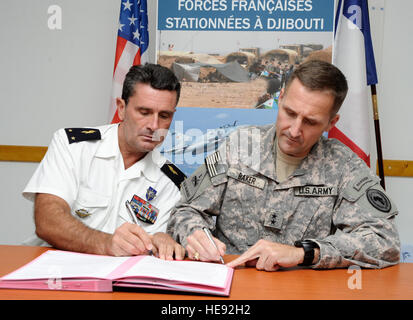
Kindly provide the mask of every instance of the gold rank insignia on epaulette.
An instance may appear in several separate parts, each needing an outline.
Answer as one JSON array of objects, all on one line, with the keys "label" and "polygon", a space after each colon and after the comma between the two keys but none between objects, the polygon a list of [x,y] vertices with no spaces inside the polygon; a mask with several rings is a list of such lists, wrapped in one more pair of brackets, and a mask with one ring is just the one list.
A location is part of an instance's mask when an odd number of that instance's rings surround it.
[{"label": "gold rank insignia on epaulette", "polygon": [[168,161],[161,167],[161,171],[170,178],[180,190],[181,184],[186,178],[186,175],[176,166],[172,163]]},{"label": "gold rank insignia on epaulette", "polygon": [[88,128],[66,128],[65,131],[67,135],[69,142],[69,144],[74,143],[85,141],[96,140],[100,140],[101,138],[101,134],[99,130],[98,129]]}]

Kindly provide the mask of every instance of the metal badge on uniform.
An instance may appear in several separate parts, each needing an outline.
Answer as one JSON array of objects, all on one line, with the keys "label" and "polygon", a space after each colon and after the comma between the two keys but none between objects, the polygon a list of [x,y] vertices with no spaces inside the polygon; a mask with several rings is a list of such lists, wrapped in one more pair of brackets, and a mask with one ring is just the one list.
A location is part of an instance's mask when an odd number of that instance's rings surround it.
[{"label": "metal badge on uniform", "polygon": [[230,168],[227,173],[228,176],[246,184],[260,189],[264,189],[265,185],[265,180],[252,175],[249,175],[245,174],[238,170],[234,168]]},{"label": "metal badge on uniform", "polygon": [[336,187],[326,186],[302,186],[304,187],[299,187],[295,188],[295,195],[298,196],[311,196],[315,197],[324,196],[337,196],[337,189]]},{"label": "metal badge on uniform", "polygon": [[88,211],[89,210],[83,209],[79,209],[74,212],[76,213],[78,217],[82,218],[82,219],[87,217],[91,215]]},{"label": "metal badge on uniform", "polygon": [[132,200],[131,199],[130,204],[137,218],[142,221],[148,223],[153,224],[156,222],[159,212],[159,210],[154,206],[148,202],[136,195],[133,195]]},{"label": "metal badge on uniform", "polygon": [[155,197],[157,193],[157,192],[154,188],[150,187],[147,189],[146,196],[146,200],[149,201],[153,200]]}]

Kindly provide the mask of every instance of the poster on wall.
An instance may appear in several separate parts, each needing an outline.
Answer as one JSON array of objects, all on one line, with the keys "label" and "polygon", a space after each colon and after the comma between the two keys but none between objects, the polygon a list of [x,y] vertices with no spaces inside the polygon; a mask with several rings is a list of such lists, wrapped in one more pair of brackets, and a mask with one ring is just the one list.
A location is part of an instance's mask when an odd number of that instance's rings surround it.
[{"label": "poster on wall", "polygon": [[321,59],[331,62],[334,16],[334,0],[158,0],[156,49],[157,63],[172,69],[182,83],[182,90],[177,112],[169,134],[160,151],[169,159],[175,163],[189,176],[202,162],[206,155],[214,151],[230,133],[241,126],[270,124],[275,122],[278,108],[278,95],[294,68],[308,59]]}]

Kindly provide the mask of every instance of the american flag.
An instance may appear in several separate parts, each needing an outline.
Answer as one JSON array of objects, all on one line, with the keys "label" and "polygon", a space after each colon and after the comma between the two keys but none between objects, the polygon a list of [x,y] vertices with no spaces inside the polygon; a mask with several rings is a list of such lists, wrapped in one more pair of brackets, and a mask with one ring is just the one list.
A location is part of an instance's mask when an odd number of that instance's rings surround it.
[{"label": "american flag", "polygon": [[122,92],[122,87],[126,74],[132,65],[138,65],[147,61],[147,50],[149,42],[147,6],[147,0],[121,0],[120,16],[119,21],[114,70],[112,88],[112,92],[109,119],[113,123],[119,122],[116,105],[116,98],[121,96]]},{"label": "american flag", "polygon": [[330,130],[329,137],[338,139],[349,147],[370,166],[370,125],[369,108],[371,108],[371,98],[369,94],[368,86],[377,83],[377,75],[370,31],[368,8],[367,0],[339,0],[337,9],[335,35],[333,54],[333,63],[343,72],[347,79],[349,87],[347,96],[340,110],[340,119],[334,128]]}]

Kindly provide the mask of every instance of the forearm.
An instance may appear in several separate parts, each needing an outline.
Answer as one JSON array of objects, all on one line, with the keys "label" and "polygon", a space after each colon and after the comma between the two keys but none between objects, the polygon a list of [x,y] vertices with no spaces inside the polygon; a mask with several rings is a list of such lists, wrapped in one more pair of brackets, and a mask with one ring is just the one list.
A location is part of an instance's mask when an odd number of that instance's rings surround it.
[{"label": "forearm", "polygon": [[355,230],[351,232],[344,232],[340,231],[322,240],[315,241],[320,245],[320,258],[313,268],[341,268],[356,264],[362,267],[369,268],[382,268],[399,263],[400,251],[400,245],[393,221],[387,220],[387,226],[381,230],[386,230],[386,232],[380,232],[380,229],[376,229],[371,226],[362,230]]},{"label": "forearm", "polygon": [[37,194],[35,202],[35,218],[36,234],[55,248],[72,251],[99,254],[109,254],[108,249],[108,245],[111,235],[106,233],[95,230],[88,227],[71,215],[69,205],[61,198],[48,194]]}]

